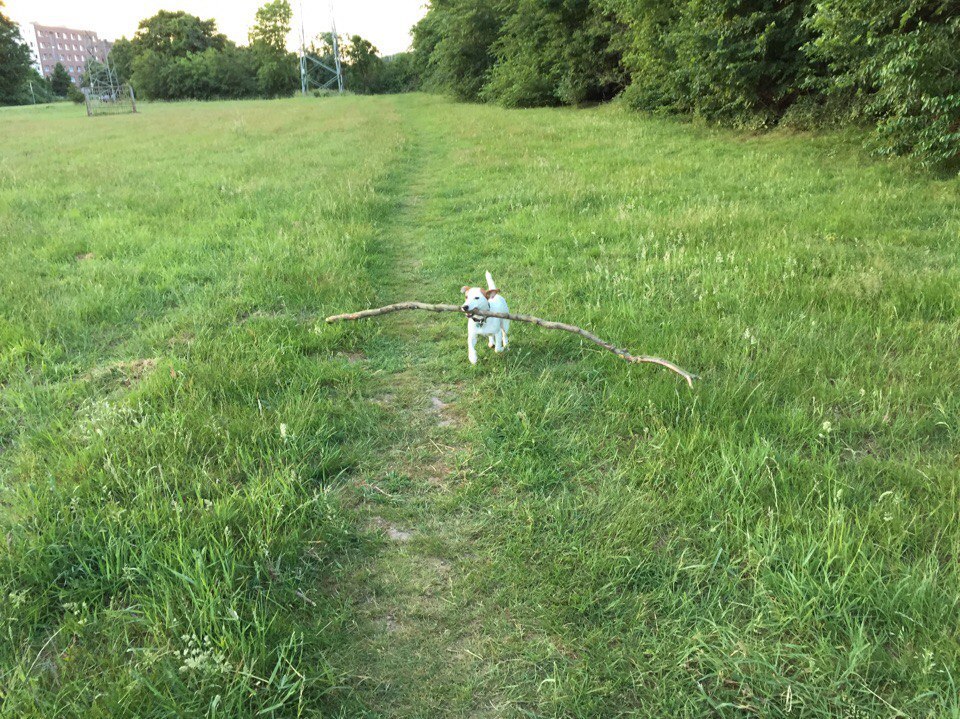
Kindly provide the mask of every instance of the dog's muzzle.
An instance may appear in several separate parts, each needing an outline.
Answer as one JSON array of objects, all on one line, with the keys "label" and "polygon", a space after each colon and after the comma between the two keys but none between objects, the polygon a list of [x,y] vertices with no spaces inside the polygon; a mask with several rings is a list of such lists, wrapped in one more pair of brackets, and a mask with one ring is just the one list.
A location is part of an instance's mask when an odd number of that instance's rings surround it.
[{"label": "dog's muzzle", "polygon": [[479,326],[482,326],[488,318],[484,317],[479,317],[472,313],[479,311],[475,309],[471,309],[466,306],[461,307],[469,319]]}]

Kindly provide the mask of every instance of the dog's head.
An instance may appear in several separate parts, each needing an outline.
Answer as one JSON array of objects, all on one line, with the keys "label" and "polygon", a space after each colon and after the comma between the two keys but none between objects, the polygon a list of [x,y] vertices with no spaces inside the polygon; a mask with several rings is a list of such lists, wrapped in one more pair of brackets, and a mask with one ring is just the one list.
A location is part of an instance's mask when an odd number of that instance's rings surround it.
[{"label": "dog's head", "polygon": [[499,289],[494,289],[484,290],[478,287],[469,287],[465,286],[461,288],[465,298],[461,308],[465,312],[483,311],[485,312],[490,310],[489,301],[499,293]]}]

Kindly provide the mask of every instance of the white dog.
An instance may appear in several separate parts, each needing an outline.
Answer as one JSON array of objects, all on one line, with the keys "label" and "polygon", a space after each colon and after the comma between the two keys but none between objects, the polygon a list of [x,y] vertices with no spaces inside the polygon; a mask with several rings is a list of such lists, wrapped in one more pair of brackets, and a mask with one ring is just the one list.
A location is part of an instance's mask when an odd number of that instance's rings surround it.
[{"label": "white dog", "polygon": [[[468,317],[468,353],[471,364],[477,364],[476,342],[479,335],[487,335],[489,347],[494,347],[496,352],[501,353],[508,347],[508,333],[510,320],[490,317]],[[461,287],[466,299],[461,307],[468,315],[475,311],[502,313],[509,313],[506,301],[497,289],[490,273],[486,272],[488,290],[477,287]]]}]

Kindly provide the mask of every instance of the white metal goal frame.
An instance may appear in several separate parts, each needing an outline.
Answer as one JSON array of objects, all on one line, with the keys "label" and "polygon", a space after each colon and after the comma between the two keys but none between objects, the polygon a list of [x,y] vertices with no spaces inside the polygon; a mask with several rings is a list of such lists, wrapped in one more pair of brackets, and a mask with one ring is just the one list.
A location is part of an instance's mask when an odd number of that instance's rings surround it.
[{"label": "white metal goal frame", "polygon": [[136,101],[133,89],[129,84],[122,83],[111,87],[97,87],[83,88],[87,115],[91,117],[95,116],[137,113]]}]

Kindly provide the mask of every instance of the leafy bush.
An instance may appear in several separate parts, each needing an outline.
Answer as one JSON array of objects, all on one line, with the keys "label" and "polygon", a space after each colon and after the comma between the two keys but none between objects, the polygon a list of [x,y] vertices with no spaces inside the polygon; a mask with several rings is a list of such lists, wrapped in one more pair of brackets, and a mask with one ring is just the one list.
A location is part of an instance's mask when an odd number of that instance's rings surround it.
[{"label": "leafy bush", "polygon": [[749,3],[736,0],[436,0],[414,30],[415,65],[425,88],[449,93],[460,99],[489,101],[512,107],[565,104],[607,99],[624,87],[627,104],[644,111],[693,115],[728,124],[757,128],[770,127],[785,121],[792,126],[808,128],[837,122],[874,124],[880,152],[910,155],[929,165],[951,162],[960,155],[960,8],[954,0],[757,0]]},{"label": "leafy bush", "polygon": [[413,45],[420,60],[418,68],[425,88],[447,92],[462,100],[478,100],[488,75],[495,62],[494,45],[499,36],[503,18],[501,10],[488,0],[435,0],[426,15],[413,29]]},{"label": "leafy bush", "polygon": [[900,0],[823,0],[811,21],[817,37],[808,45],[811,56],[827,64],[831,81],[823,86],[826,94],[851,98],[851,115],[875,118],[877,125],[876,135],[882,152],[912,155],[927,165],[953,161],[960,155],[960,17],[956,3],[940,1],[912,2]]},{"label": "leafy bush", "polygon": [[71,84],[67,91],[66,99],[76,104],[83,104],[85,101],[85,97],[82,91],[72,84]]},{"label": "leafy bush", "polygon": [[632,28],[625,60],[634,82],[627,98],[639,109],[677,111],[742,125],[765,126],[774,124],[803,91],[804,80],[811,74],[810,60],[802,50],[811,33],[806,22],[811,6],[808,2],[783,2],[772,0],[748,5],[738,1],[708,2],[701,0],[672,3],[625,0],[610,0],[611,4]]},{"label": "leafy bush", "polygon": [[497,61],[482,92],[482,97],[507,106],[529,106],[559,104],[576,104],[584,101],[610,99],[624,86],[619,53],[612,45],[614,17],[591,0],[563,0],[544,3],[537,0],[516,0],[504,24],[495,48]]},{"label": "leafy bush", "polygon": [[398,93],[416,91],[420,86],[420,79],[413,53],[405,52],[383,58],[382,78],[380,91],[384,93]]},{"label": "leafy bush", "polygon": [[73,82],[71,78],[63,64],[58,62],[55,66],[52,74],[50,78],[50,83],[52,91],[59,97],[66,97]]}]

